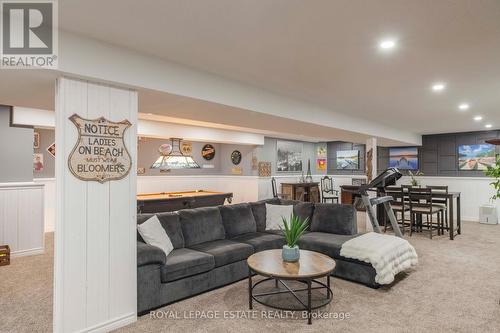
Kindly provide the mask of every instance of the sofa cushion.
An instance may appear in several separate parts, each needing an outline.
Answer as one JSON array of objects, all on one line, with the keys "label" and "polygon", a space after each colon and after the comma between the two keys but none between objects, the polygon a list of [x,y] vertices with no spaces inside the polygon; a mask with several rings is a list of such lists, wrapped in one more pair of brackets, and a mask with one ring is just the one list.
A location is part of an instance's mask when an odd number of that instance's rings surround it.
[{"label": "sofa cushion", "polygon": [[[156,214],[159,220],[161,225],[162,225],[171,241],[174,248],[180,248],[184,247],[184,239],[180,223],[179,214],[171,212],[166,213],[160,213]],[[142,224],[155,214],[137,214],[137,225]],[[143,242],[145,241],[137,232],[137,240]]]},{"label": "sofa cushion", "polygon": [[218,207],[203,207],[205,208],[188,209],[179,211],[180,221],[185,243],[185,247],[190,247],[197,244],[221,239],[225,239],[225,232],[220,212]]},{"label": "sofa cushion", "polygon": [[274,205],[266,203],[266,230],[281,230],[284,226],[283,219],[289,220],[293,213],[293,205]]},{"label": "sofa cushion", "polygon": [[219,207],[225,231],[226,238],[231,238],[243,234],[247,233],[256,232],[256,222],[253,215],[251,207],[248,203],[244,203],[240,204],[230,205],[221,206]]},{"label": "sofa cushion", "polygon": [[256,226],[257,232],[261,232],[265,230],[266,228],[266,208],[265,203],[272,204],[280,204],[280,199],[276,198],[270,198],[272,199],[268,199],[250,203],[250,204],[254,218],[256,222]]},{"label": "sofa cushion", "polygon": [[184,237],[182,231],[179,215],[177,213],[167,212],[165,213],[160,213],[156,214],[161,224],[166,231],[175,249],[184,247]]},{"label": "sofa cushion", "polygon": [[201,273],[211,270],[215,267],[215,260],[212,255],[186,248],[182,248],[180,249],[175,249],[167,256],[165,265],[162,265],[160,270],[161,280],[164,283],[176,280]]},{"label": "sofa cushion", "polygon": [[248,244],[233,241],[229,240],[218,240],[195,245],[191,247],[191,249],[202,252],[210,254],[214,256],[215,262],[215,267],[220,267],[232,263],[243,260],[245,260],[255,252],[252,246]]},{"label": "sofa cushion", "polygon": [[340,256],[340,251],[343,243],[360,235],[343,235],[321,232],[310,232],[305,234],[299,239],[298,244],[300,249],[309,250],[319,252],[329,256],[336,259],[344,258]]},{"label": "sofa cushion", "polygon": [[314,232],[324,232],[342,235],[355,235],[357,231],[356,211],[352,205],[332,204],[327,204],[319,203],[315,205],[313,216],[311,223],[310,230]]},{"label": "sofa cushion", "polygon": [[154,215],[142,224],[137,225],[137,230],[146,243],[152,246],[160,248],[167,256],[174,248],[170,239],[165,230],[161,224],[157,216]]},{"label": "sofa cushion", "polygon": [[[137,223],[138,225],[143,223],[153,216],[155,214],[138,214],[137,217]],[[137,241],[143,242],[143,243],[145,242],[141,235],[137,231]]]},{"label": "sofa cushion", "polygon": [[286,200],[282,199],[281,201],[280,199],[280,204],[285,205],[292,205],[294,206],[293,211],[294,215],[298,216],[303,221],[307,219],[305,218],[308,218],[309,224],[307,229],[305,230],[309,230],[310,228],[311,223],[314,209],[314,204],[310,202],[303,202],[295,200]]},{"label": "sofa cushion", "polygon": [[294,206],[294,214],[299,217],[304,222],[307,218],[308,220],[308,228],[305,230],[309,230],[312,219],[314,208],[314,204],[309,202],[301,202],[295,205]]},{"label": "sofa cushion", "polygon": [[254,249],[255,252],[259,252],[264,250],[273,249],[278,249],[282,248],[285,243],[285,240],[284,236],[270,233],[260,232],[250,233],[238,236],[231,239],[232,241],[245,243],[251,245]]}]

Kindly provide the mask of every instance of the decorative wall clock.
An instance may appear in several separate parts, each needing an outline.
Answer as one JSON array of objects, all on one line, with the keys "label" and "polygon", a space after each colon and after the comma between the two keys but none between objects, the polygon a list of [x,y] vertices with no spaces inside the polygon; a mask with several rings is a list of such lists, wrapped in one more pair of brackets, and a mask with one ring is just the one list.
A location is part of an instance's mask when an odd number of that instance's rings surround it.
[{"label": "decorative wall clock", "polygon": [[242,157],[242,155],[240,151],[236,150],[234,150],[231,155],[231,160],[234,165],[236,165],[240,164]]},{"label": "decorative wall clock", "polygon": [[211,160],[214,158],[215,154],[215,149],[211,144],[207,144],[203,146],[202,151],[202,157],[206,160]]}]

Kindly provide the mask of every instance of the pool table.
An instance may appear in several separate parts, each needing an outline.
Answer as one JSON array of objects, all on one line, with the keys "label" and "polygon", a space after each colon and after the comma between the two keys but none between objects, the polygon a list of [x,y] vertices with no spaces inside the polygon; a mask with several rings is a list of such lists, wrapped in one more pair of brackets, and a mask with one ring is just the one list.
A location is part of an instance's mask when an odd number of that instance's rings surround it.
[{"label": "pool table", "polygon": [[137,209],[138,213],[154,213],[175,211],[183,209],[214,206],[223,205],[227,199],[230,204],[234,193],[228,193],[200,190],[194,190],[196,191],[174,192],[163,192],[159,193],[137,194]]}]

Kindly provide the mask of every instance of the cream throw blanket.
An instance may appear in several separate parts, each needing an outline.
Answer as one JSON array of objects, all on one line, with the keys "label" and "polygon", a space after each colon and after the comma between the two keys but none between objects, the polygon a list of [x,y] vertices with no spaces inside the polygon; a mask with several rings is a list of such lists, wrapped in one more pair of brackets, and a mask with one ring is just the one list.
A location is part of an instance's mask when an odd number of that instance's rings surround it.
[{"label": "cream throw blanket", "polygon": [[393,282],[395,275],[417,265],[418,261],[417,253],[414,248],[407,240],[394,236],[370,232],[352,239],[343,244],[340,253],[341,256],[369,263],[373,266],[376,271],[375,281],[379,284],[389,284]]}]

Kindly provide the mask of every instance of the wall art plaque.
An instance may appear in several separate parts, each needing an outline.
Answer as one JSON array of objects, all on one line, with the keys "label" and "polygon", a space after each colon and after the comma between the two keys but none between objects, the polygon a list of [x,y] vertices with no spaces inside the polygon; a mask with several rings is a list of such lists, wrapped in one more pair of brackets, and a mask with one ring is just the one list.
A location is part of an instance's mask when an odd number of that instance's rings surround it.
[{"label": "wall art plaque", "polygon": [[55,152],[56,154],[55,147],[55,143],[53,143],[48,147],[46,148],[48,149],[46,149],[49,154],[54,157],[55,157]]},{"label": "wall art plaque", "polygon": [[271,175],[271,162],[259,162],[258,165],[258,173],[259,177],[270,177]]},{"label": "wall art plaque", "polygon": [[206,160],[211,160],[214,158],[215,154],[215,150],[214,146],[210,144],[207,144],[203,146],[202,151],[202,157]]},{"label": "wall art plaque", "polygon": [[68,161],[68,166],[73,175],[79,179],[85,181],[95,181],[102,183],[113,180],[119,180],[125,177],[129,174],[132,164],[132,160],[124,141],[124,132],[132,125],[127,119],[120,122],[113,122],[108,120],[103,117],[96,119],[85,119],[74,113],[69,119],[75,124],[78,131],[78,141],[69,156]]}]

